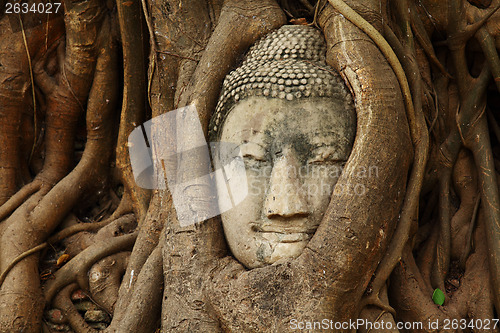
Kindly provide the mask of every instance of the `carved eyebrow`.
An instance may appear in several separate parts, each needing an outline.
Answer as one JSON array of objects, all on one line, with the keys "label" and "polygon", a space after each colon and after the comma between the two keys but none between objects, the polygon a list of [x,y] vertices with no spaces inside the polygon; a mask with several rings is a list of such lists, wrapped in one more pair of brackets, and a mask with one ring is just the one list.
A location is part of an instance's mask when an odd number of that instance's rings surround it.
[{"label": "carved eyebrow", "polygon": [[256,130],[252,128],[253,129],[243,129],[234,133],[231,137],[235,139],[239,142],[238,137],[246,137],[246,139],[243,139],[241,143],[239,145],[251,142],[258,144],[260,144],[259,143],[255,141],[260,141],[264,142],[266,138],[262,138],[263,135],[265,135],[263,131]]},{"label": "carved eyebrow", "polygon": [[[336,143],[340,141],[341,144],[345,144],[346,145],[350,144],[349,140],[346,137],[335,132],[328,132],[326,135],[322,133],[315,133],[313,137],[312,137],[310,141],[311,149],[314,149],[325,146],[334,146],[333,142],[334,143]],[[330,140],[325,140],[328,138]]]}]

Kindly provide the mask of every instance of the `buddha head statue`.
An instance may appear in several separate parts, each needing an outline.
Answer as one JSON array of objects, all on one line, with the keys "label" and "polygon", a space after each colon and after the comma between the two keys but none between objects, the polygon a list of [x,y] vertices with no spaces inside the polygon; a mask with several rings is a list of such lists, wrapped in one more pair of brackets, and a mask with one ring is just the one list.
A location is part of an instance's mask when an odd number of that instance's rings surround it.
[{"label": "buddha head statue", "polygon": [[[241,66],[226,76],[216,110],[210,122],[210,141],[229,143],[238,148],[238,155],[245,166],[248,189],[248,194],[243,201],[233,208],[221,214],[224,233],[231,252],[237,260],[250,269],[298,257],[317,229],[329,204],[334,187],[349,156],[353,145],[356,129],[356,115],[352,98],[343,81],[333,68],[325,64],[326,45],[321,32],[310,26],[286,25],[259,40],[248,52]],[[215,169],[236,157],[235,151],[218,149],[214,155]]]}]

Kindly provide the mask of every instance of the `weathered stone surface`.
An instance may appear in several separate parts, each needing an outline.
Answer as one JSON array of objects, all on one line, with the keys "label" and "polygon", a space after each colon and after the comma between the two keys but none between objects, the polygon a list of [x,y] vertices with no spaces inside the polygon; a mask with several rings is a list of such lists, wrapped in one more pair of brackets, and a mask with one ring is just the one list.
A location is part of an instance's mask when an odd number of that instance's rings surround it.
[{"label": "weathered stone surface", "polygon": [[[246,175],[234,175],[247,180],[248,193],[243,201],[227,212],[226,181],[218,181],[219,205],[226,239],[234,256],[247,268],[263,267],[283,259],[292,259],[298,257],[316,231],[327,208],[334,187],[352,148],[356,130],[356,116],[352,98],[340,77],[326,62],[326,43],[320,31],[310,26],[291,26],[287,25],[269,34],[254,45],[249,51],[242,65],[226,76],[217,108],[211,122],[212,135],[224,143],[229,143],[239,147],[239,157],[231,150],[227,152],[222,151],[225,145],[218,146],[216,157],[216,169],[220,169],[238,158],[242,158],[247,170]],[[241,193],[244,189],[232,184],[231,193]]]}]

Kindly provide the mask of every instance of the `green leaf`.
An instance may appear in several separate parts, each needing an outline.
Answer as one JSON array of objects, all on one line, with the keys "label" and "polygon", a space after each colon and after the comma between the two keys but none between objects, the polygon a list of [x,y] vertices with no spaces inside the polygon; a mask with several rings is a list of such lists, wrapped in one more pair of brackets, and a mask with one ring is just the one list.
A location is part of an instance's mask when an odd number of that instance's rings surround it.
[{"label": "green leaf", "polygon": [[432,300],[433,300],[435,304],[440,305],[440,306],[444,304],[445,298],[445,296],[442,290],[438,288],[436,289],[435,289],[432,296]]}]

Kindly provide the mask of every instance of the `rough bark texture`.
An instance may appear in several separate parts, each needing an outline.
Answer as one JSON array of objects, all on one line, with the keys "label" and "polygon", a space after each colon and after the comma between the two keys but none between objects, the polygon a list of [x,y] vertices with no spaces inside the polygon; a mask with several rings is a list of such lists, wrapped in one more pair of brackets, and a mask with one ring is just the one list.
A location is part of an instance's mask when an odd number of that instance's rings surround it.
[{"label": "rough bark texture", "polygon": [[[422,322],[424,326],[409,332],[456,332],[461,330],[443,327],[445,320],[490,320],[498,317],[500,306],[499,156],[500,26],[500,0],[327,0],[197,0],[67,1],[56,15],[0,12],[0,332],[51,332],[68,328],[76,332],[171,332],[264,332],[289,331],[291,320],[340,322],[364,318],[372,322]],[[354,97],[357,116],[357,133],[353,150],[336,186],[350,191],[335,191],[318,231],[298,258],[262,268],[247,270],[228,252],[219,216],[189,227],[180,227],[169,190],[142,190],[134,181],[126,142],[131,131],[146,120],[183,106],[195,105],[205,134],[226,73],[237,67],[247,49],[261,37],[284,24],[312,24],[323,32],[328,46],[327,62],[340,73]],[[190,134],[163,127],[161,135],[181,138],[189,144]],[[197,162],[185,158],[177,162],[182,170],[197,173]],[[436,287],[445,292],[445,303],[438,307],[431,298]],[[360,177],[359,168],[378,170],[372,177]],[[441,325],[434,329],[425,324],[438,318]],[[155,153],[163,153],[157,142],[150,142]],[[367,189],[362,195],[356,195],[355,186]],[[462,332],[500,331],[474,328]]]}]

